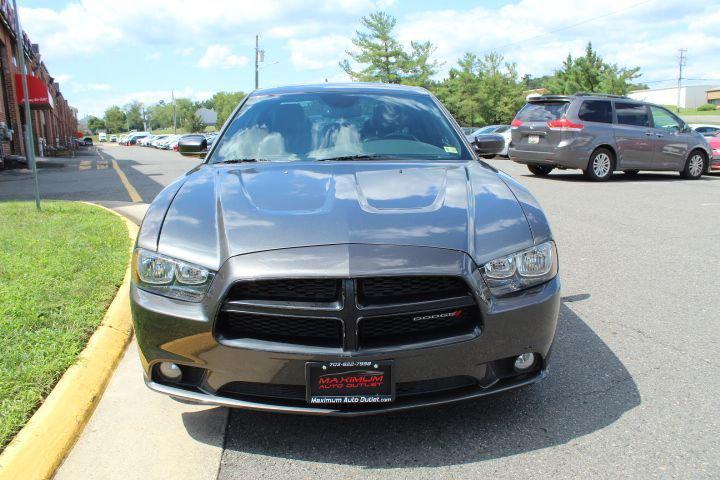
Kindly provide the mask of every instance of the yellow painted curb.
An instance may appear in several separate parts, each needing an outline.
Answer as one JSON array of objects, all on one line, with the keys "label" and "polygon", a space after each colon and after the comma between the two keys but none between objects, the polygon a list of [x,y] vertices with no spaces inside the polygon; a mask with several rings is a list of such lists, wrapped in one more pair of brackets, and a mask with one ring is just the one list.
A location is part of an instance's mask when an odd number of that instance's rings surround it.
[{"label": "yellow painted curb", "polygon": [[[92,336],[76,362],[65,373],[39,408],[0,456],[0,480],[38,480],[51,478],[76,441],[93,412],[132,335],[132,326],[129,299],[130,269],[128,265],[124,279],[98,328]],[[134,242],[139,228],[128,219],[111,210],[105,209],[125,220],[129,235]]]}]

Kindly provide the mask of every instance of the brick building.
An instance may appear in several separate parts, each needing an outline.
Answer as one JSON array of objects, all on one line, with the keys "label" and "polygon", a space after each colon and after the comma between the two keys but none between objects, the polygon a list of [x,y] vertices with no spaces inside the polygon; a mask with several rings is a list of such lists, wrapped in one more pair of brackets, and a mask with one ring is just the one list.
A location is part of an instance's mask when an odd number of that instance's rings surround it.
[{"label": "brick building", "polygon": [[[26,33],[22,31],[23,49],[28,75],[28,86],[34,137],[34,150],[38,154],[58,149],[72,148],[74,144],[73,139],[77,130],[77,111],[70,106],[60,91],[60,86],[49,73],[41,57],[38,44],[32,44]],[[23,95],[18,57],[15,24],[15,13],[10,0],[0,0],[0,139],[2,158],[9,155],[26,156],[22,126],[25,122]],[[14,132],[11,136],[2,135],[2,124]]]}]

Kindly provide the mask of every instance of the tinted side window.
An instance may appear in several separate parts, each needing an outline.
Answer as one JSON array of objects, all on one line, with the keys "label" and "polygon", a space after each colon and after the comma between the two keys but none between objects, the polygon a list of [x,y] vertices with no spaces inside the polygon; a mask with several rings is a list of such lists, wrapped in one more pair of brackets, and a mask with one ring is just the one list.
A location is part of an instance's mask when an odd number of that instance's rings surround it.
[{"label": "tinted side window", "polygon": [[580,120],[604,123],[612,123],[612,109],[610,101],[594,100],[586,100],[581,104],[578,116]]},{"label": "tinted side window", "polygon": [[670,131],[680,131],[680,124],[678,120],[671,113],[664,109],[655,106],[651,106],[650,108],[653,116],[653,120],[655,128],[662,129]]},{"label": "tinted side window", "polygon": [[537,102],[527,103],[518,113],[516,117],[518,120],[530,122],[534,121],[539,122],[545,122],[558,119],[564,114],[569,104],[568,102],[556,102]]},{"label": "tinted side window", "polygon": [[645,105],[632,103],[615,102],[615,106],[618,122],[620,124],[644,127],[650,127],[650,119]]}]

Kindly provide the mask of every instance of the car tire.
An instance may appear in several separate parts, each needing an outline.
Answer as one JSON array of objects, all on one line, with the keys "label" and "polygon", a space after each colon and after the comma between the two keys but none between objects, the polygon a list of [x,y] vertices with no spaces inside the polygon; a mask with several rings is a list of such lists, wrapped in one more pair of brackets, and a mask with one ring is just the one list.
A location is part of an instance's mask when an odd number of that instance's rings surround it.
[{"label": "car tire", "polygon": [[629,176],[631,176],[633,177],[638,175],[639,174],[639,170],[624,170],[623,173]]},{"label": "car tire", "polygon": [[683,178],[694,180],[699,179],[705,171],[707,163],[706,156],[701,152],[696,150],[691,153],[686,161],[684,169],[680,173]]},{"label": "car tire", "polygon": [[547,176],[554,168],[550,166],[531,164],[526,165],[531,173],[537,176]]},{"label": "car tire", "polygon": [[590,180],[595,181],[607,181],[613,174],[615,161],[613,153],[608,148],[598,148],[591,155],[586,169],[583,174]]}]

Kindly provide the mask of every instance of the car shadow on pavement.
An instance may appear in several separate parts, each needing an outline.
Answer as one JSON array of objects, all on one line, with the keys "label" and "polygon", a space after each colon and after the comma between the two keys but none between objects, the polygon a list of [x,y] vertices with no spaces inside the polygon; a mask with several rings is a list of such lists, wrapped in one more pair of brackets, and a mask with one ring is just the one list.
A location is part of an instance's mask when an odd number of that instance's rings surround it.
[{"label": "car shadow on pavement", "polygon": [[[682,182],[715,181],[720,177],[715,174],[706,174],[696,180],[688,180],[684,179],[676,172],[642,172],[634,176],[624,174],[621,172],[616,172],[608,181],[599,183],[630,182]],[[591,184],[597,183],[586,179],[580,170],[572,171],[554,171],[550,174],[541,178],[547,180],[577,182],[585,182]],[[521,175],[524,177],[533,178],[540,178],[530,173]]]},{"label": "car shadow on pavement", "polygon": [[640,393],[631,375],[610,348],[564,303],[561,308],[556,341],[549,376],[538,384],[517,390],[452,405],[391,414],[353,418],[319,417],[262,413],[239,410],[231,410],[225,441],[226,454],[256,454],[296,460],[377,468],[435,467],[469,463],[514,455],[565,443],[608,426],[641,403]]}]

